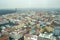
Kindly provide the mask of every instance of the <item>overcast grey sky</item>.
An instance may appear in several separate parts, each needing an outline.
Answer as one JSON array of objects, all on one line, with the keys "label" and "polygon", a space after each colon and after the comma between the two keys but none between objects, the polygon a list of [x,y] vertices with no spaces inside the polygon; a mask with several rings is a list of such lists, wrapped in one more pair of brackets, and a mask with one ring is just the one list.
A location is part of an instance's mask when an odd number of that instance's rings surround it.
[{"label": "overcast grey sky", "polygon": [[60,0],[0,0],[0,9],[1,9],[4,8],[2,9],[7,8],[60,8]]}]

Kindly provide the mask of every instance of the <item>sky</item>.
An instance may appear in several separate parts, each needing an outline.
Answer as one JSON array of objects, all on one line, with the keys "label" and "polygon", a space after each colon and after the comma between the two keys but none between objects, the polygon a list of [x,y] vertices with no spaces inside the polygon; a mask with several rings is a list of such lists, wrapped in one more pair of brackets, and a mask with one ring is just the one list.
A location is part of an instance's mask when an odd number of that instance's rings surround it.
[{"label": "sky", "polygon": [[60,0],[0,0],[0,9],[11,8],[60,8]]}]

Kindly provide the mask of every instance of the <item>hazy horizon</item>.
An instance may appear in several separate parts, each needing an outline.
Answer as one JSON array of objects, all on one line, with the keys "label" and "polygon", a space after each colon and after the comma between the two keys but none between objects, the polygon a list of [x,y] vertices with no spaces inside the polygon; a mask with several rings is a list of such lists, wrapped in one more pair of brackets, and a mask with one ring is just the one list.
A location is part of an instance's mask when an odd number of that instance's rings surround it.
[{"label": "hazy horizon", "polygon": [[17,8],[60,8],[60,0],[0,0],[0,9],[9,9],[12,8],[10,9],[14,8],[12,9]]}]

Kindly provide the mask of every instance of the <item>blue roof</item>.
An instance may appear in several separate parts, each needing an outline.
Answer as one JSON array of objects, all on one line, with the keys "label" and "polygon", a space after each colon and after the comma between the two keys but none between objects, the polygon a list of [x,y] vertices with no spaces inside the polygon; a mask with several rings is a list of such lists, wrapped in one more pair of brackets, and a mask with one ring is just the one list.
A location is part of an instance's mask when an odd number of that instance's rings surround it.
[{"label": "blue roof", "polygon": [[55,28],[53,32],[55,35],[60,36],[60,28]]},{"label": "blue roof", "polygon": [[40,24],[41,27],[44,27],[45,25],[45,23],[41,21]]}]

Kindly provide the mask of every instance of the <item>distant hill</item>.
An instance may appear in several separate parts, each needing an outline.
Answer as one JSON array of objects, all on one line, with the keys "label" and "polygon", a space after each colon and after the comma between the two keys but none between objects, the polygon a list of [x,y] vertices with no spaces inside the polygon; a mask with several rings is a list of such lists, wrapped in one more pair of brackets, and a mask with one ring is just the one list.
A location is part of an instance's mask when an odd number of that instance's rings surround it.
[{"label": "distant hill", "polygon": [[7,9],[1,9],[0,11],[0,15],[3,15],[11,13],[15,13],[16,11],[17,10]]}]

